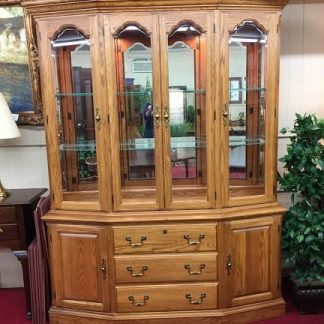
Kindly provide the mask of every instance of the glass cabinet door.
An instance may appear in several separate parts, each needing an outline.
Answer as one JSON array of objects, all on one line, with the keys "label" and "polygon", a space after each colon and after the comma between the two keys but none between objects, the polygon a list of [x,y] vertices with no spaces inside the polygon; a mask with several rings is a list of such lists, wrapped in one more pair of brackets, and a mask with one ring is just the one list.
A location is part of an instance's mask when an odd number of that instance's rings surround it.
[{"label": "glass cabinet door", "polygon": [[[53,194],[53,208],[76,209],[86,209],[91,210],[108,209],[107,199],[109,187],[101,175],[101,169],[98,165],[102,159],[102,155],[97,148],[99,144],[103,148],[102,131],[107,125],[106,121],[100,117],[106,115],[100,110],[103,106],[101,97],[97,95],[102,90],[98,85],[98,68],[94,63],[98,58],[100,40],[98,30],[98,22],[94,17],[84,16],[69,17],[69,26],[65,17],[56,19],[52,18],[41,19],[38,23],[38,28],[42,30],[42,39],[40,53],[42,67],[40,71],[46,71],[42,77],[43,90],[43,98],[47,125],[48,149],[50,156],[49,165],[51,180],[51,190]],[[105,188],[106,198],[99,192],[99,187]]]},{"label": "glass cabinet door", "polygon": [[208,13],[177,12],[179,13],[169,13],[161,15],[160,25],[161,29],[161,69],[163,77],[161,84],[163,103],[161,109],[164,146],[163,147],[165,191],[165,203],[167,209],[186,208],[190,209],[211,207],[214,203],[213,180],[209,167],[209,150],[212,146],[210,132],[212,120],[211,115],[210,98],[211,94],[209,73],[211,69],[210,54],[211,42],[212,16]]},{"label": "glass cabinet door", "polygon": [[273,145],[273,136],[275,136],[275,129],[267,129],[265,125],[276,125],[274,118],[275,105],[274,96],[275,90],[275,70],[269,69],[269,61],[274,40],[272,34],[275,26],[273,16],[258,15],[253,19],[247,19],[237,20],[237,15],[224,14],[225,30],[229,31],[222,38],[223,51],[222,55],[226,64],[225,79],[229,80],[223,88],[222,121],[226,134],[227,150],[225,156],[226,174],[225,189],[225,200],[230,200],[229,204],[245,204],[249,201],[253,203],[272,198],[268,195],[273,175],[270,174],[272,160],[272,156],[268,155],[270,145]]},{"label": "glass cabinet door", "polygon": [[[111,81],[115,88],[111,95],[112,119],[115,140],[112,144],[114,192],[114,202],[116,210],[157,209],[163,209],[163,188],[161,150],[159,146],[161,142],[161,123],[159,77],[158,41],[157,36],[157,16],[148,15],[136,15],[125,18],[119,15],[110,15],[105,18],[110,27],[109,32],[111,51],[114,55],[108,58],[111,69]],[[125,23],[128,19],[132,23]]]}]

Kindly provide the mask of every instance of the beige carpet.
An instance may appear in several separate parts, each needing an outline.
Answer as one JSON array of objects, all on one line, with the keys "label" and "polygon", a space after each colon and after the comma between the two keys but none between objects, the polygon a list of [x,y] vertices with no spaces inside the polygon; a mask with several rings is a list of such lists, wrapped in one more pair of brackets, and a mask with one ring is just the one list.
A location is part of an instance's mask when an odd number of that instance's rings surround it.
[{"label": "beige carpet", "polygon": [[21,263],[18,260],[11,252],[10,249],[4,248],[0,248],[0,288],[8,288],[23,287],[23,276]]}]

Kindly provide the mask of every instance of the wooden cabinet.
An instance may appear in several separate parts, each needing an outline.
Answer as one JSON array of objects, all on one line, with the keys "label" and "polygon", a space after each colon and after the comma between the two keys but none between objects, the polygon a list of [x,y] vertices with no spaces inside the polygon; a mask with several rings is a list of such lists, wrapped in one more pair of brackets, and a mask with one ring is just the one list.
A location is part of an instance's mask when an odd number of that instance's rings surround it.
[{"label": "wooden cabinet", "polygon": [[104,227],[86,226],[52,225],[49,232],[51,245],[56,248],[52,250],[52,274],[54,303],[56,306],[100,311],[107,310],[109,306],[108,286],[108,264],[106,242],[105,236],[106,231]]},{"label": "wooden cabinet", "polygon": [[279,18],[286,1],[245,0],[227,1],[208,0],[187,2],[183,0],[165,1],[81,1],[75,2],[47,0],[33,1],[25,0],[23,4],[36,29],[47,139],[53,209],[45,216],[52,239],[50,244],[53,284],[56,295],[51,314],[52,321],[67,322],[74,318],[81,322],[160,323],[218,322],[241,323],[280,315],[285,309],[280,293],[280,222],[284,209],[276,201],[276,149],[278,108]]}]

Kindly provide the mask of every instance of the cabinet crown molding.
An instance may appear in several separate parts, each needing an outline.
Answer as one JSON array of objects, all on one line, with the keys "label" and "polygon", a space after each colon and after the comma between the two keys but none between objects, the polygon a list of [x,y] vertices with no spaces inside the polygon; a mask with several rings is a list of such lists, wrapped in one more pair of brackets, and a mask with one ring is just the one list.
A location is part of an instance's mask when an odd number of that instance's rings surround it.
[{"label": "cabinet crown molding", "polygon": [[[48,11],[55,10],[61,11],[66,5],[70,8],[95,8],[99,9],[104,8],[109,8],[116,9],[125,7],[140,10],[143,8],[162,8],[164,9],[181,7],[185,6],[198,7],[205,7],[231,9],[229,8],[238,7],[270,9],[277,9],[281,10],[288,2],[288,0],[212,0],[80,0],[76,1],[64,0],[22,0],[21,2],[22,6],[29,8],[42,8]],[[55,6],[60,5],[60,8]]]}]

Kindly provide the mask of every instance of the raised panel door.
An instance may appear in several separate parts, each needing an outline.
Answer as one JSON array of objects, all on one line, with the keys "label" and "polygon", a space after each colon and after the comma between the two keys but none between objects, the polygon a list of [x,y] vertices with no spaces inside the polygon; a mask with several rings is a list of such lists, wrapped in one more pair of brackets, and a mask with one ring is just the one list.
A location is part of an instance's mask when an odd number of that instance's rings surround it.
[{"label": "raised panel door", "polygon": [[272,217],[257,218],[245,220],[239,220],[225,223],[224,240],[224,250],[221,280],[224,283],[222,287],[225,298],[223,307],[239,306],[246,304],[264,301],[280,297],[279,286],[280,274],[279,276],[280,238],[280,216],[274,216]]},{"label": "raised panel door", "polygon": [[50,248],[52,268],[52,276],[54,299],[54,304],[60,307],[64,307],[99,311],[108,310],[109,306],[109,285],[108,260],[106,242],[106,228],[93,226],[59,225],[52,225],[49,227],[50,241]]}]

